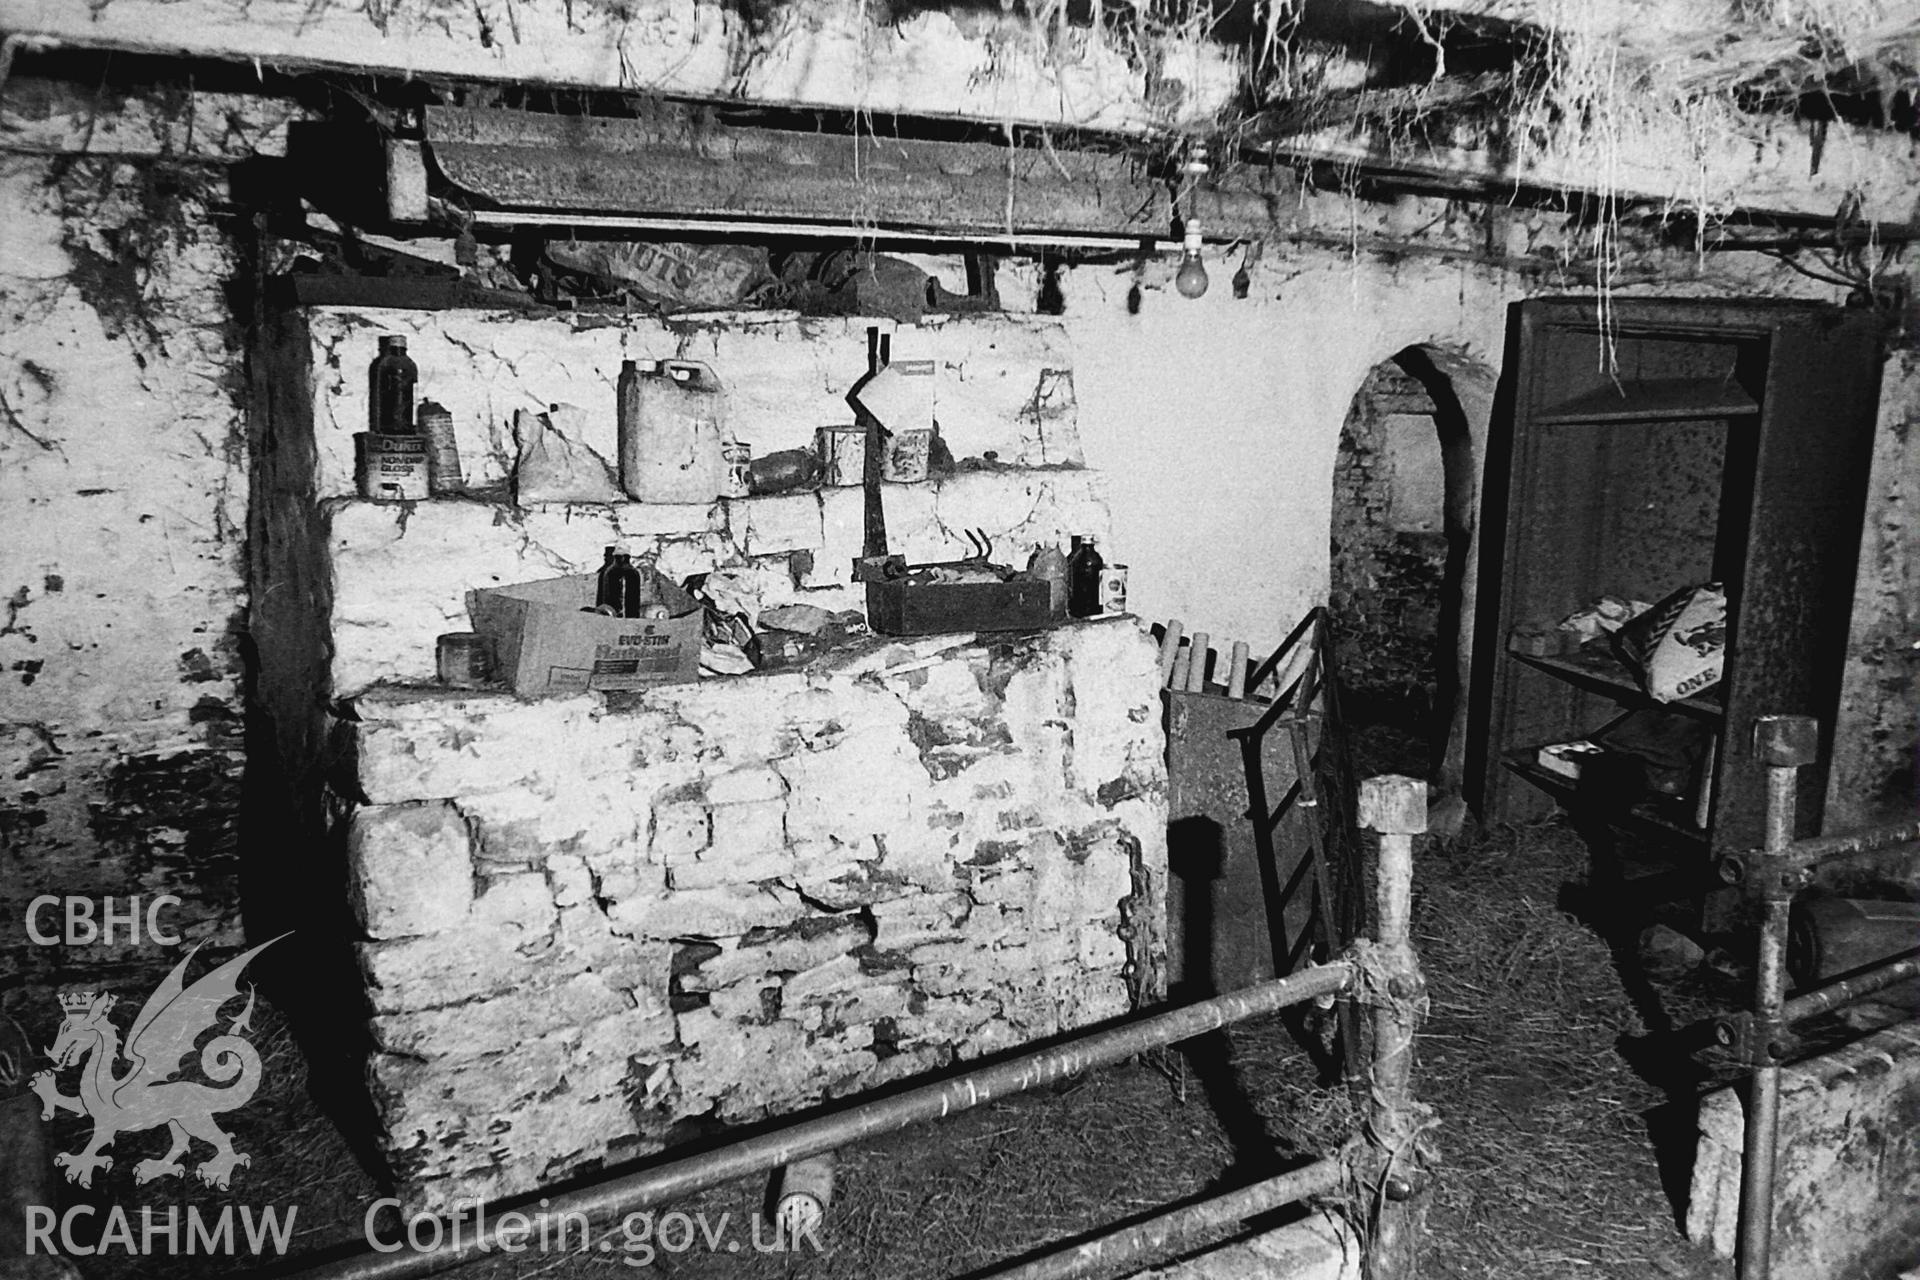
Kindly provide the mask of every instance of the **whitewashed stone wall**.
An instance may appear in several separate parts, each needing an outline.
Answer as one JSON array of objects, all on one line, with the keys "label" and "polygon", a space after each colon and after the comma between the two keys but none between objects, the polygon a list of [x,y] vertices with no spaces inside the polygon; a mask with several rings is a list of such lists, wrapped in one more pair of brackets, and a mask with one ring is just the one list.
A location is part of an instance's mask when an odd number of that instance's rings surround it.
[{"label": "whitewashed stone wall", "polygon": [[[578,442],[616,460],[615,384],[622,360],[701,359],[728,387],[731,428],[761,453],[811,444],[815,427],[852,421],[844,395],[866,369],[866,321],[734,314],[681,325],[639,319],[327,309],[285,315],[263,348],[255,619],[264,694],[298,774],[316,787],[330,746],[345,756],[325,780],[355,806],[344,828],[376,1049],[370,1072],[388,1151],[417,1208],[510,1194],[594,1165],[659,1149],[685,1127],[752,1120],[1119,1015],[1162,994],[1165,801],[1155,647],[1131,618],[1015,638],[952,636],[888,643],[800,672],[705,680],[635,695],[520,702],[504,694],[457,695],[432,688],[435,636],[467,627],[468,589],[594,568],[606,545],[655,553],[669,577],[726,569],[745,580],[761,606],[792,601],[860,608],[849,569],[863,542],[863,493],[844,487],[697,504],[515,502],[513,414],[568,403]],[[1081,465],[1069,348],[1055,322],[988,316],[894,331],[894,359],[932,358],[941,370],[937,420],[960,468],[942,480],[884,487],[890,548],[920,561],[968,555],[963,530],[984,531],[1002,562],[1021,564],[1036,545],[1109,529],[1101,478]],[[367,425],[366,368],[386,332],[407,335],[421,392],[452,410],[472,493],[386,504],[353,497],[352,436]]]},{"label": "whitewashed stone wall", "polygon": [[[356,693],[377,682],[431,680],[437,634],[471,629],[464,597],[467,589],[593,570],[607,545],[658,553],[661,572],[676,579],[721,568],[751,581],[762,608],[801,600],[836,610],[865,608],[864,589],[851,584],[851,563],[863,550],[862,495],[858,488],[839,488],[689,507],[638,503],[517,507],[506,504],[448,500],[402,505],[339,499],[326,505],[323,518],[333,585],[326,623],[333,641],[327,681],[335,695]],[[887,486],[884,496],[891,549],[917,560],[949,560],[970,553],[961,529],[980,528],[996,541],[995,557],[1021,565],[1038,542],[1064,545],[1070,533],[1106,534],[1107,512],[1096,473],[1075,469],[963,473],[939,484]]]},{"label": "whitewashed stone wall", "polygon": [[104,976],[166,959],[167,950],[120,928],[110,945],[35,947],[26,938],[26,903],[40,894],[128,897],[171,893],[183,900],[160,919],[192,940],[238,941],[236,862],[242,739],[240,642],[246,602],[242,562],[246,455],[234,322],[220,284],[234,264],[230,243],[207,214],[226,194],[218,174],[96,159],[0,155],[0,920],[0,971],[37,977],[54,967]]},{"label": "whitewashed stone wall", "polygon": [[[470,588],[591,570],[607,545],[659,553],[662,572],[676,578],[723,568],[746,576],[763,605],[805,601],[837,609],[863,606],[849,573],[863,541],[862,492],[842,487],[696,505],[623,503],[515,505],[509,501],[514,413],[561,403],[578,407],[581,441],[610,461],[618,459],[614,388],[622,360],[691,359],[707,363],[727,386],[731,426],[759,454],[811,445],[815,427],[852,422],[845,394],[865,371],[867,321],[741,314],[689,323],[327,308],[307,312],[282,336],[274,377],[312,390],[281,389],[272,432],[271,491],[294,523],[268,550],[282,561],[269,577],[310,619],[278,629],[289,650],[314,626],[330,643],[307,663],[315,694],[350,695],[378,682],[432,679],[436,635],[469,627],[464,596]],[[934,359],[941,370],[938,413],[942,436],[965,469],[944,480],[885,488],[890,549],[921,561],[970,555],[963,531],[976,528],[994,539],[996,560],[1022,566],[1034,547],[1087,532],[1105,539],[1110,524],[1101,478],[1081,465],[1070,350],[1057,323],[998,315],[896,330],[892,340],[895,359]],[[366,369],[384,333],[404,334],[420,371],[419,391],[452,411],[468,480],[485,497],[393,504],[354,498],[352,436],[368,422]]]},{"label": "whitewashed stone wall", "polygon": [[815,427],[853,422],[845,395],[867,371],[867,328],[877,325],[890,334],[894,360],[934,360],[939,368],[938,419],[955,457],[993,457],[1007,466],[1081,466],[1072,380],[1073,355],[1060,322],[1038,317],[978,316],[910,326],[858,318],[803,318],[789,312],[741,312],[664,322],[638,316],[532,316],[501,312],[325,308],[309,310],[306,328],[312,347],[315,492],[321,499],[355,495],[352,433],[367,430],[367,370],[383,333],[404,336],[419,371],[419,393],[451,410],[469,480],[482,487],[503,485],[513,465],[513,413],[563,403],[583,411],[584,442],[610,461],[617,459],[616,383],[623,359],[634,359],[645,369],[661,358],[704,362],[725,384],[731,427],[758,454],[812,445]]},{"label": "whitewashed stone wall", "polygon": [[692,1121],[747,1122],[1113,1017],[1162,994],[1166,797],[1154,644],[1129,620],[1115,619],[982,643],[958,636],[876,645],[834,667],[537,702],[427,690],[375,689],[352,704],[350,785],[366,802],[351,816],[350,855],[377,1053],[370,1068],[386,1146],[416,1208],[445,1208],[462,1197],[507,1195],[603,1161],[646,1154]]}]

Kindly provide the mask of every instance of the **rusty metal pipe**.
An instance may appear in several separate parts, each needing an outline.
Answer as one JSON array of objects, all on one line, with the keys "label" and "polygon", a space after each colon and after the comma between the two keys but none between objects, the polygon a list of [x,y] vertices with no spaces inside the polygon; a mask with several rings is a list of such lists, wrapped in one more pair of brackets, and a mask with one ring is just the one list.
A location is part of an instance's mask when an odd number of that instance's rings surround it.
[{"label": "rusty metal pipe", "polygon": [[1920,946],[1887,959],[1853,976],[1827,984],[1784,1002],[1781,1019],[1788,1024],[1802,1021],[1854,1002],[1876,991],[1920,976]]},{"label": "rusty metal pipe", "polygon": [[[540,1210],[552,1220],[578,1214],[596,1226],[618,1221],[623,1215],[675,1200],[740,1177],[760,1173],[867,1138],[969,1109],[1125,1059],[1143,1051],[1175,1043],[1322,996],[1343,993],[1353,985],[1357,972],[1351,962],[1340,960],[1150,1017],[1132,1025],[1092,1034],[939,1082],[853,1106],[842,1112],[794,1124],[713,1150],[603,1181],[543,1200]],[[359,1254],[297,1272],[297,1280],[391,1280],[435,1274],[498,1249],[499,1210],[488,1207],[489,1226],[465,1234],[441,1232],[442,1244],[433,1250]]]},{"label": "rusty metal pipe", "polygon": [[1920,819],[1849,834],[1811,838],[1790,843],[1781,853],[1783,867],[1809,867],[1830,860],[1882,851],[1902,844],[1920,843]]},{"label": "rusty metal pipe", "polygon": [[1103,1275],[1149,1256],[1183,1251],[1200,1242],[1211,1231],[1340,1187],[1347,1177],[1346,1159],[1335,1156],[1194,1205],[1183,1206],[1140,1223],[1020,1265],[989,1274],[984,1280],[1074,1280],[1093,1275]]},{"label": "rusty metal pipe", "polygon": [[[1767,1280],[1770,1275],[1774,1187],[1778,1129],[1780,1066],[1774,1056],[1782,1029],[1787,977],[1785,959],[1792,892],[1778,875],[1768,875],[1765,884],[1754,997],[1752,1072],[1744,1137],[1738,1264],[1740,1280]],[[1799,768],[1815,759],[1819,726],[1810,716],[1761,716],[1754,727],[1754,754],[1767,766],[1768,784],[1764,852],[1770,871],[1794,841]]]},{"label": "rusty metal pipe", "polygon": [[1373,1280],[1410,1280],[1415,1275],[1423,1204],[1417,1192],[1422,1180],[1417,1147],[1419,1128],[1411,1086],[1416,1031],[1424,1001],[1421,977],[1410,939],[1412,838],[1426,829],[1426,785],[1415,779],[1391,776],[1366,779],[1361,785],[1358,805],[1360,825],[1380,834],[1377,876],[1377,950],[1384,969],[1385,997],[1375,1004],[1370,1108],[1367,1131],[1380,1183],[1367,1250],[1367,1275]]},{"label": "rusty metal pipe", "polygon": [[1769,1058],[1754,1064],[1745,1126],[1741,1197],[1739,1274],[1742,1280],[1769,1280],[1774,1176],[1777,1145],[1780,1065],[1770,1059],[1781,1021],[1785,942],[1788,916],[1787,903],[1769,903],[1762,923],[1753,1040],[1757,1058]]}]

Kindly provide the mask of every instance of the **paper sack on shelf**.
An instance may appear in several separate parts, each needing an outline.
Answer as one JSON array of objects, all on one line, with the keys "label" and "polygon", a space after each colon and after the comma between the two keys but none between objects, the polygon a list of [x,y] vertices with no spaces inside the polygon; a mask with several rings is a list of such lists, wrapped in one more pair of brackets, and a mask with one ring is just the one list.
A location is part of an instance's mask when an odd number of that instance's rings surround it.
[{"label": "paper sack on shelf", "polygon": [[1671,702],[1702,692],[1719,682],[1723,674],[1726,640],[1726,596],[1720,584],[1708,583],[1680,589],[1621,627],[1613,635],[1621,656],[1638,674],[1649,696],[1659,702]]},{"label": "paper sack on shelf", "polygon": [[666,578],[656,578],[658,593],[672,615],[664,619],[612,618],[593,612],[597,575],[582,574],[467,592],[467,607],[475,628],[493,647],[498,677],[523,698],[574,693],[586,690],[629,691],[655,684],[697,680],[704,614],[690,596]]}]

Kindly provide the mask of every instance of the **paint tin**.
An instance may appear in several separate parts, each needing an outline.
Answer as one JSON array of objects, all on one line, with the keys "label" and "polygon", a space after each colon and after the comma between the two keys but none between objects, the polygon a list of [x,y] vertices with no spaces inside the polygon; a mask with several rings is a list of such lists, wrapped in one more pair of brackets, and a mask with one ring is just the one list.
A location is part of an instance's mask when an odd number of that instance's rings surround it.
[{"label": "paint tin", "polygon": [[751,446],[747,443],[735,441],[722,443],[721,449],[724,465],[722,473],[722,489],[719,496],[726,498],[744,498],[750,496],[749,473],[752,459]]},{"label": "paint tin", "polygon": [[437,672],[441,683],[453,688],[473,688],[489,682],[492,676],[491,651],[484,637],[477,633],[446,633],[437,638]]},{"label": "paint tin", "polygon": [[867,430],[862,425],[822,426],[816,430],[816,450],[820,459],[823,483],[829,486],[855,486],[863,484]]},{"label": "paint tin", "polygon": [[428,438],[418,434],[387,434],[366,432],[356,434],[356,476],[361,496],[376,500],[420,500],[430,496]]},{"label": "paint tin", "polygon": [[429,492],[435,495],[459,493],[464,489],[464,481],[454,428],[453,416],[446,408],[428,399],[420,404],[418,412],[419,433],[427,439],[427,461]]},{"label": "paint tin", "polygon": [[1127,591],[1128,565],[1114,564],[1106,567],[1101,574],[1099,592],[1101,611],[1106,614],[1123,614],[1127,612]]},{"label": "paint tin", "polygon": [[916,483],[926,481],[929,471],[929,455],[932,432],[930,428],[908,428],[894,431],[886,443],[883,458],[883,480],[898,483]]},{"label": "paint tin", "polygon": [[820,1228],[832,1200],[835,1170],[835,1152],[829,1152],[793,1162],[780,1171],[774,1196],[776,1223],[791,1239],[802,1233],[812,1234]]}]

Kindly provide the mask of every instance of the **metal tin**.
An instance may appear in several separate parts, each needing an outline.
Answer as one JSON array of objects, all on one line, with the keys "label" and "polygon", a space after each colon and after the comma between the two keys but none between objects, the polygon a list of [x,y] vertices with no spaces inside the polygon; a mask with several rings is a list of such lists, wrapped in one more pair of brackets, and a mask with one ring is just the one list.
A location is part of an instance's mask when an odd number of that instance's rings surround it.
[{"label": "metal tin", "polygon": [[835,1158],[833,1151],[791,1163],[780,1172],[775,1203],[775,1217],[780,1227],[791,1238],[818,1230],[831,1203],[834,1186]]},{"label": "metal tin", "polygon": [[430,496],[428,439],[420,434],[381,434],[368,432],[355,434],[357,483],[362,496],[373,500],[420,500]]},{"label": "metal tin", "polygon": [[492,677],[491,651],[484,637],[477,633],[446,633],[437,638],[437,671],[440,682],[451,687],[472,688],[487,683]]},{"label": "metal tin", "polygon": [[863,484],[867,430],[862,425],[820,426],[816,431],[816,450],[820,458],[823,483],[830,486],[854,486]]},{"label": "metal tin", "polygon": [[883,456],[883,480],[898,483],[918,483],[928,479],[930,445],[932,432],[930,428],[895,429],[886,444]]},{"label": "metal tin", "polygon": [[1108,614],[1123,614],[1127,612],[1127,589],[1128,565],[1114,564],[1104,568],[1101,573],[1099,597],[1102,612]]},{"label": "metal tin", "polygon": [[427,439],[427,462],[429,489],[433,495],[458,493],[464,489],[464,479],[455,435],[453,415],[444,407],[429,399],[420,404],[418,414],[419,431]]},{"label": "metal tin", "polygon": [[719,496],[727,498],[744,498],[750,495],[749,474],[752,457],[751,446],[747,443],[735,441],[721,444],[724,465],[722,473],[723,487]]}]

